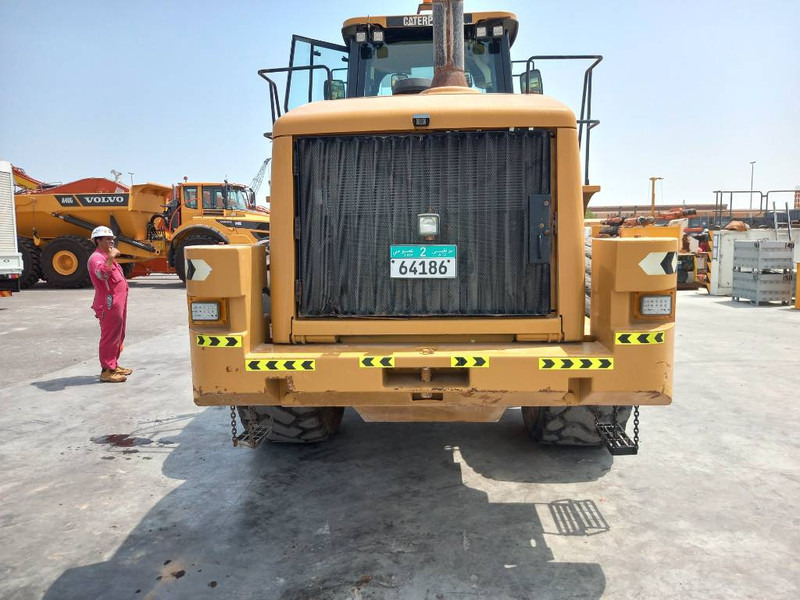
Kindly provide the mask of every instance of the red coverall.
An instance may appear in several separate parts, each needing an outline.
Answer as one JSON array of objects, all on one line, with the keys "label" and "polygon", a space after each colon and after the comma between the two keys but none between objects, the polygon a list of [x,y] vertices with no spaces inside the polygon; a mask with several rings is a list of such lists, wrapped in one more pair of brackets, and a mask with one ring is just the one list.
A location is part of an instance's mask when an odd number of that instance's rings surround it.
[{"label": "red coverall", "polygon": [[107,255],[98,249],[91,256],[88,262],[88,269],[95,291],[94,300],[92,306],[96,317],[100,320],[101,336],[99,346],[99,357],[102,368],[114,371],[117,367],[117,361],[121,351],[125,335],[128,291],[128,285],[123,272],[119,264],[115,262],[110,266],[106,266]]}]

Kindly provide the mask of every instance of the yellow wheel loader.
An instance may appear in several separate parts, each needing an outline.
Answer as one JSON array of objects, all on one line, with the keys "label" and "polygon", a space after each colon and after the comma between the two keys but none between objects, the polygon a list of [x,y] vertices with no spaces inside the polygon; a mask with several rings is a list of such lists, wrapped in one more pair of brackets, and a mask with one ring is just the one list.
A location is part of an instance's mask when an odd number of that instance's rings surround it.
[{"label": "yellow wheel loader", "polygon": [[[591,316],[584,317],[584,201],[599,189],[588,182],[589,136],[597,121],[591,113],[592,76],[600,56],[540,56],[512,62],[510,50],[519,30],[515,15],[503,12],[463,13],[461,2],[436,1],[430,14],[354,18],[343,23],[343,46],[294,36],[289,67],[258,72],[267,81],[272,115],[271,261],[262,246],[190,247],[185,254],[194,274],[187,277],[194,398],[197,405],[230,405],[234,443],[255,447],[263,441],[318,442],[335,433],[346,406],[368,421],[497,421],[508,409],[519,407],[531,436],[545,444],[604,445],[616,455],[638,452],[638,406],[671,403],[677,244],[674,238],[594,239]],[[544,95],[540,66],[560,60],[588,60],[580,117],[556,99]],[[632,436],[624,428],[632,406],[635,418]]]}]

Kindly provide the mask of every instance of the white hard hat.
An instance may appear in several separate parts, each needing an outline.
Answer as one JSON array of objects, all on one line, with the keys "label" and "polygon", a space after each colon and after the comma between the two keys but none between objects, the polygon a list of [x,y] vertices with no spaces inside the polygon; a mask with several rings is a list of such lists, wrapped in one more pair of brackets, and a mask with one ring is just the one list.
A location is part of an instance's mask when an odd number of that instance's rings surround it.
[{"label": "white hard hat", "polygon": [[92,231],[91,236],[92,240],[99,237],[115,237],[114,233],[109,227],[103,226],[98,226]]}]

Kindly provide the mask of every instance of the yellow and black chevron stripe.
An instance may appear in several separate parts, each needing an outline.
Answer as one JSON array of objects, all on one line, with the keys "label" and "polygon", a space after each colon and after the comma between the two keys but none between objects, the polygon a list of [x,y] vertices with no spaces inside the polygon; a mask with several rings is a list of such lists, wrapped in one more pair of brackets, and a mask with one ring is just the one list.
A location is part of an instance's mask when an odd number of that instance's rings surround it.
[{"label": "yellow and black chevron stripe", "polygon": [[614,359],[610,357],[606,358],[539,358],[539,370],[613,370],[614,366]]},{"label": "yellow and black chevron stripe", "polygon": [[395,367],[395,358],[392,356],[362,356],[359,361],[359,366],[362,368],[390,368]]},{"label": "yellow and black chevron stripe", "polygon": [[221,348],[242,347],[242,335],[227,335],[223,336],[207,335],[196,335],[196,345],[203,347],[219,347]]},{"label": "yellow and black chevron stripe", "polygon": [[471,355],[469,356],[451,356],[451,367],[483,368],[488,368],[490,361],[488,356],[477,356]]},{"label": "yellow and black chevron stripe", "polygon": [[246,371],[284,371],[288,372],[311,371],[316,371],[316,361],[312,359],[298,358],[300,359],[284,359],[250,360],[246,361]]},{"label": "yellow and black chevron stripe", "polygon": [[615,341],[616,345],[636,345],[659,344],[664,343],[665,337],[665,331],[659,331],[654,333],[636,332],[617,332],[615,336]]}]

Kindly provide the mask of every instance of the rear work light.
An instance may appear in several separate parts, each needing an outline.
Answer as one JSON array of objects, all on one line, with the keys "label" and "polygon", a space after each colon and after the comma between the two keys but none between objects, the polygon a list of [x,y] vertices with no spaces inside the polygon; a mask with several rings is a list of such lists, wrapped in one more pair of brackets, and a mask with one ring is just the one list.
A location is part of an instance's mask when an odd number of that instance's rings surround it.
[{"label": "rear work light", "polygon": [[673,296],[671,295],[644,295],[640,296],[640,314],[644,316],[668,316],[672,314],[673,310]]},{"label": "rear work light", "polygon": [[219,302],[191,302],[191,317],[193,321],[200,321],[207,322],[211,321],[215,322],[220,321],[220,314],[221,314]]}]

